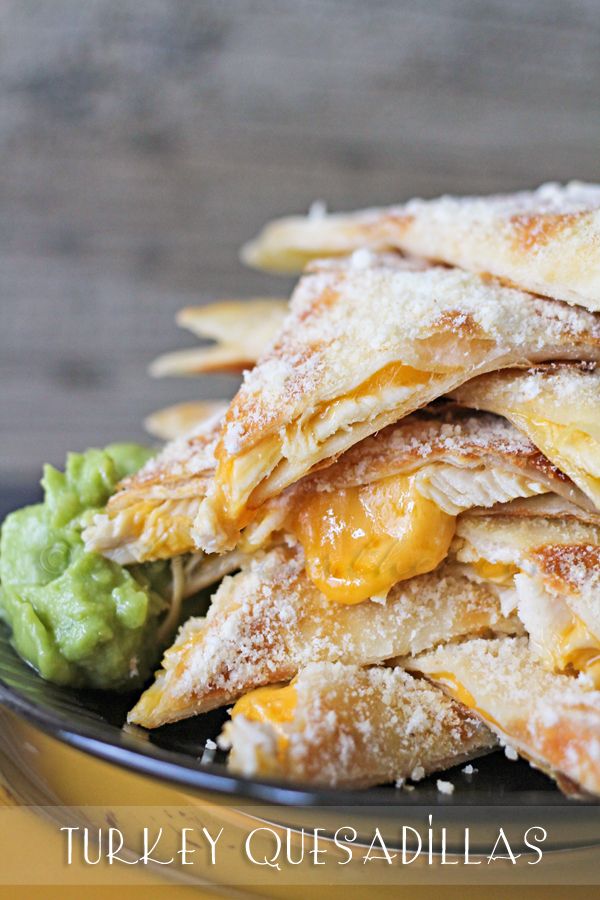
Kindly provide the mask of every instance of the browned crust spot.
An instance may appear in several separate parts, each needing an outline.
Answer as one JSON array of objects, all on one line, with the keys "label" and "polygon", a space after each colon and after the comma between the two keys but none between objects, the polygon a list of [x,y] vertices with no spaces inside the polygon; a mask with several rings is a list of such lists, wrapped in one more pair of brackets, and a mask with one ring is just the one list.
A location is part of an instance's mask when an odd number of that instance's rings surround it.
[{"label": "browned crust spot", "polygon": [[522,213],[511,216],[510,221],[514,234],[514,241],[515,249],[528,252],[546,245],[557,238],[561,233],[574,225],[586,212],[560,214],[559,213],[529,214]]},{"label": "browned crust spot", "polygon": [[532,557],[537,562],[544,573],[558,590],[577,592],[585,580],[600,572],[600,547],[591,545],[577,544],[549,544],[537,548],[532,551]]}]

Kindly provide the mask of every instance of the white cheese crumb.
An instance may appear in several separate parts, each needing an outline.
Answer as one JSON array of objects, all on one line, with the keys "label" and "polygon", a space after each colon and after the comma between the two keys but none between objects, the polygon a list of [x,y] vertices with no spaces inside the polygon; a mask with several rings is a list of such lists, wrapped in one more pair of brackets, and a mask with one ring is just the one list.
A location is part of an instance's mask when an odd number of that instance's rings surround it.
[{"label": "white cheese crumb", "polygon": [[515,762],[518,758],[518,754],[516,750],[511,746],[507,744],[504,749],[505,756],[510,760]]},{"label": "white cheese crumb", "polygon": [[[584,671],[580,671],[576,679],[578,684],[584,689],[595,689],[595,684],[594,680],[590,674]],[[558,721],[558,716],[555,712],[555,721]]]},{"label": "white cheese crumb", "polygon": [[454,790],[454,786],[451,782],[445,781],[438,779],[436,783],[438,791],[443,794],[449,795],[453,794]]},{"label": "white cheese crumb", "polygon": [[201,764],[209,763],[214,760],[215,752],[217,748],[217,744],[213,741],[208,738],[205,743],[205,747],[200,760]]},{"label": "white cheese crumb", "polygon": [[395,780],[395,787],[396,789],[400,789],[404,787],[405,783],[405,778],[401,777]]},{"label": "white cheese crumb", "polygon": [[559,720],[558,714],[554,708],[551,705],[547,704],[545,705],[540,705],[539,714],[540,719],[543,725],[547,728],[554,726]]},{"label": "white cheese crumb", "polygon": [[418,781],[422,780],[425,776],[425,770],[421,765],[417,765],[413,770],[410,777],[414,781]]},{"label": "white cheese crumb", "polygon": [[467,764],[462,770],[462,772],[466,775],[472,775],[479,771],[471,764]]},{"label": "white cheese crumb", "polygon": [[372,252],[368,249],[363,247],[354,251],[352,254],[350,262],[351,268],[355,270],[366,269],[370,267],[373,263],[374,257]]}]

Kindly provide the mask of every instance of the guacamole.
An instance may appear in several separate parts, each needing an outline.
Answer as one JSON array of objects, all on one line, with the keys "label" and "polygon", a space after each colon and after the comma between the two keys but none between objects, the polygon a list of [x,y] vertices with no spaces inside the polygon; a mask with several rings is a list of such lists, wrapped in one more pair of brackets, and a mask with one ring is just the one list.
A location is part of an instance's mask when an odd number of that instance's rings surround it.
[{"label": "guacamole", "polygon": [[80,533],[92,515],[104,506],[119,480],[141,468],[153,452],[135,444],[113,444],[104,449],[68,454],[64,473],[47,464],[43,475],[44,502],[15,511],[6,518],[0,535],[0,613],[11,629],[13,645],[22,658],[32,665],[43,678],[64,685],[123,690],[137,687],[148,677],[160,654],[158,634],[160,620],[167,607],[170,588],[170,564],[163,562],[124,567],[85,549]]}]

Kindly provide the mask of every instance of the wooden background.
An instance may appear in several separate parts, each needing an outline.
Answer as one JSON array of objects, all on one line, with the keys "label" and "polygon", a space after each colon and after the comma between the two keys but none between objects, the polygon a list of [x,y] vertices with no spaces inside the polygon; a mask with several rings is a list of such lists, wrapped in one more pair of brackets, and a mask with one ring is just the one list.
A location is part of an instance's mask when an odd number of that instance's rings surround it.
[{"label": "wooden background", "polygon": [[236,380],[151,382],[145,374],[147,363],[160,351],[194,343],[171,322],[178,307],[210,298],[287,290],[288,283],[243,270],[236,259],[237,247],[271,216],[305,209],[317,197],[336,209],[391,202],[414,195],[508,189],[552,179],[600,179],[600,2],[591,0],[227,0],[0,0],[0,481],[8,486],[36,480],[42,460],[61,461],[66,450],[142,436],[140,421],[152,409],[180,399],[231,393]]}]

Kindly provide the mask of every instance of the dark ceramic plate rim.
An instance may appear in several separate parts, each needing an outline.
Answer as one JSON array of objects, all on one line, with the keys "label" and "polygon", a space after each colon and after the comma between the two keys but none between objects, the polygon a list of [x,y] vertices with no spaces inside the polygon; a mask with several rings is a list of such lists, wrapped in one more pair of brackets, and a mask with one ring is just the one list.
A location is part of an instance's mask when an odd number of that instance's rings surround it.
[{"label": "dark ceramic plate rim", "polygon": [[478,806],[529,808],[539,806],[568,806],[571,810],[583,805],[598,805],[596,800],[574,801],[555,791],[514,791],[507,795],[478,797],[472,794],[441,795],[437,790],[421,789],[413,794],[376,787],[365,791],[342,789],[307,789],[303,784],[234,776],[223,771],[222,765],[205,763],[200,767],[191,757],[137,740],[109,723],[79,722],[75,728],[68,715],[40,706],[0,678],[0,703],[51,736],[77,749],[135,772],[194,790],[236,797],[241,800],[287,806],[402,807],[431,806],[453,807]]}]

